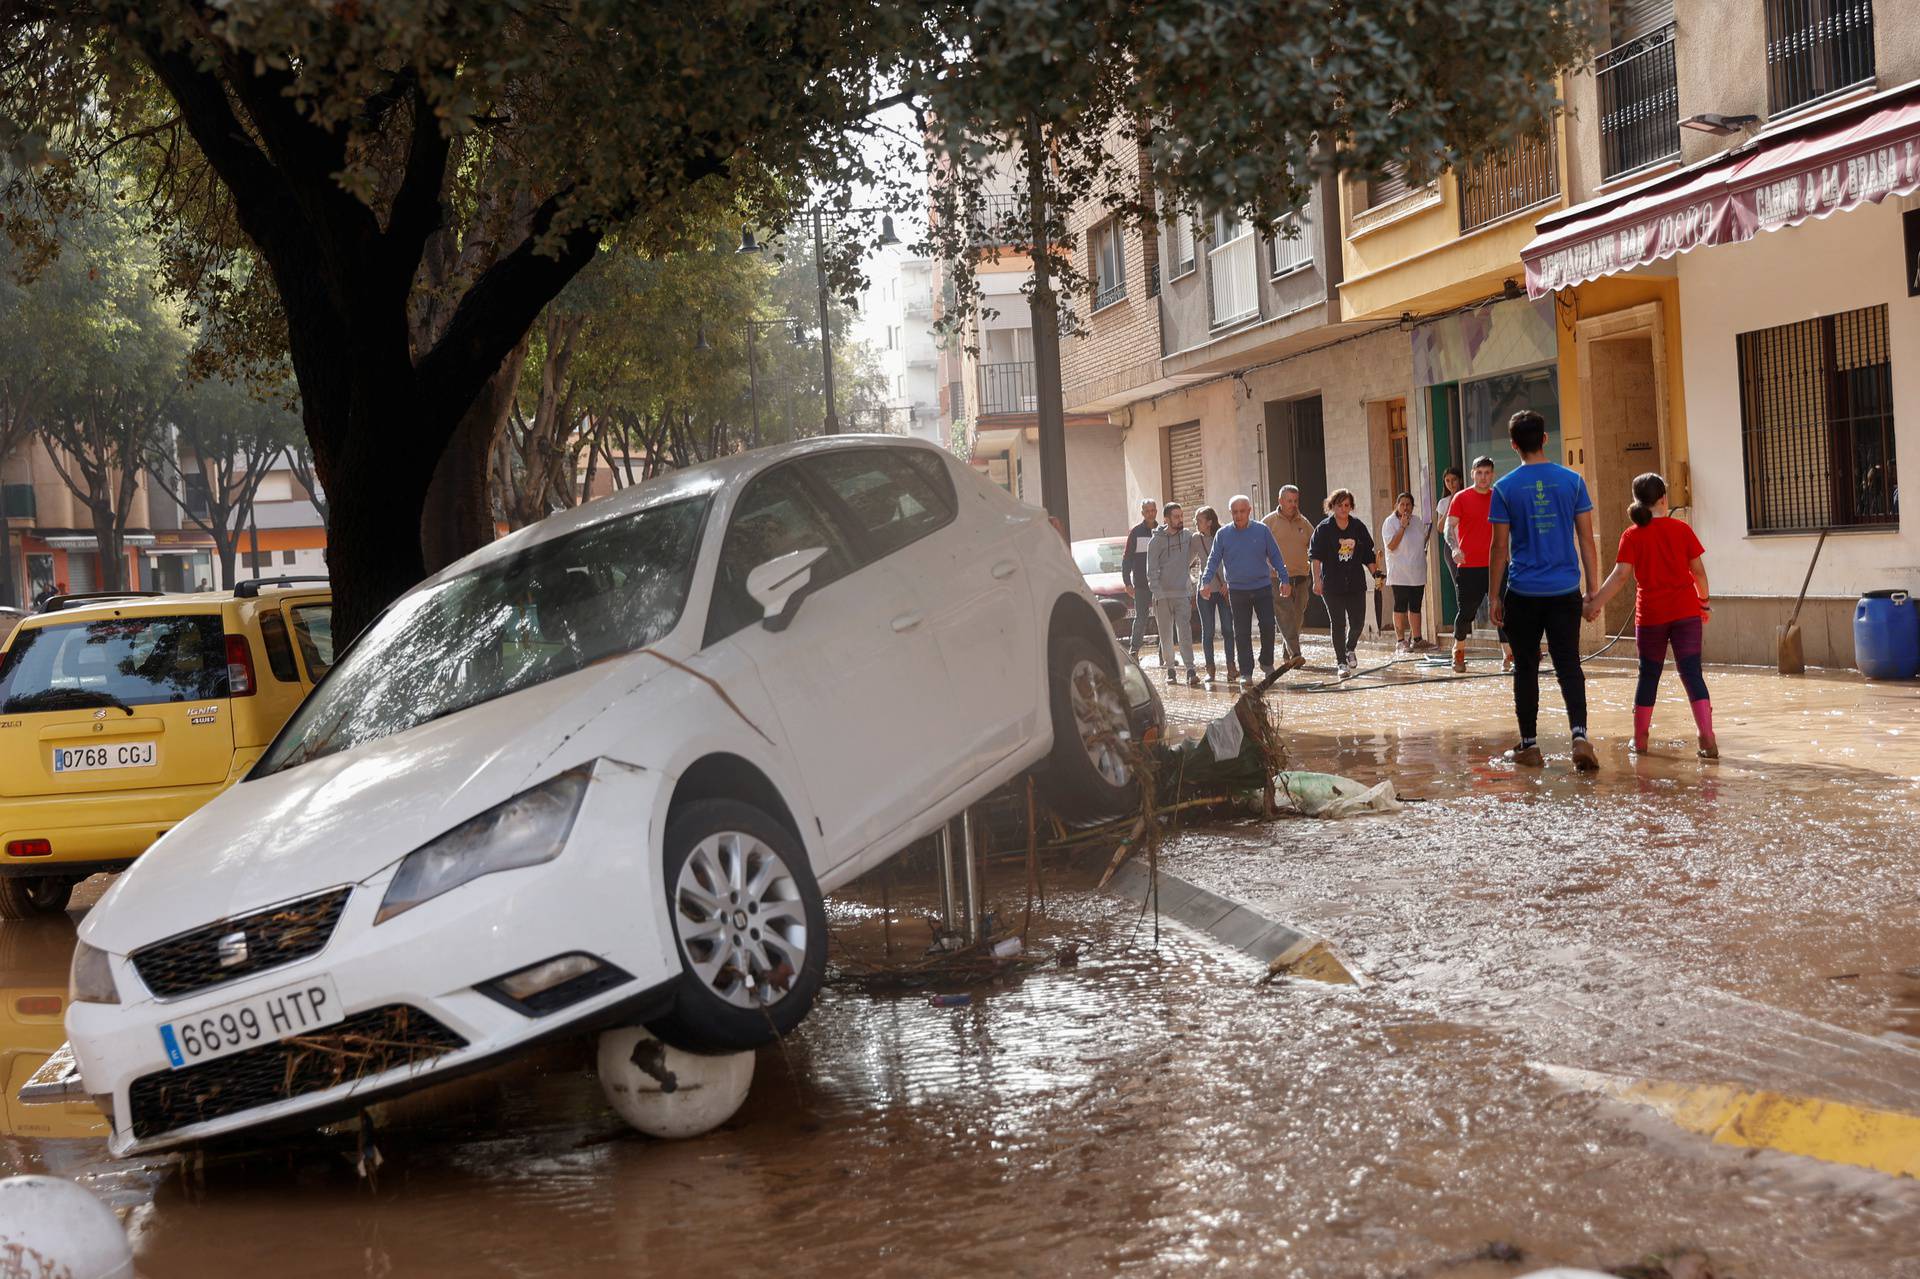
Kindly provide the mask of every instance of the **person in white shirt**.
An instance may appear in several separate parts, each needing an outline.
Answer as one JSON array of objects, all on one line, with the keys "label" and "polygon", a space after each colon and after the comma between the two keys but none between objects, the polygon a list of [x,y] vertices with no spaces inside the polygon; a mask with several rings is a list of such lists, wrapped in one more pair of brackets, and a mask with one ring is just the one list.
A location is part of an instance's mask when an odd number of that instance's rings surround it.
[{"label": "person in white shirt", "polygon": [[1382,524],[1382,536],[1385,541],[1387,568],[1386,583],[1393,595],[1393,614],[1399,650],[1412,652],[1430,647],[1421,632],[1421,616],[1428,572],[1427,545],[1433,526],[1414,512],[1414,497],[1403,491],[1397,497],[1394,510]]}]

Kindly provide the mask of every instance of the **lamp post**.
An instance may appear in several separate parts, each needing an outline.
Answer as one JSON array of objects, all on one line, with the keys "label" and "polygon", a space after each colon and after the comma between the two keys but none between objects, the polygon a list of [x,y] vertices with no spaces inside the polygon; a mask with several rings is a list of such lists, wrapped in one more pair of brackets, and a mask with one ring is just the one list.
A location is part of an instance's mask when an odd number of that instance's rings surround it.
[{"label": "lamp post", "polygon": [[[842,217],[860,215],[882,214],[882,228],[877,247],[887,247],[900,244],[891,215],[879,208],[859,207],[828,209],[817,205],[804,211],[811,220],[814,245],[818,314],[821,331],[823,370],[823,389],[825,401],[824,430],[827,434],[839,434],[839,420],[835,398],[829,288],[824,269],[824,226],[828,216]],[[743,227],[739,252],[748,253],[761,251],[751,227]]]},{"label": "lamp post", "polygon": [[757,398],[756,334],[762,329],[784,326],[798,327],[801,322],[798,316],[783,316],[769,319],[747,319],[742,323],[745,328],[749,377],[750,408],[753,436],[753,447],[757,447],[762,443]]}]

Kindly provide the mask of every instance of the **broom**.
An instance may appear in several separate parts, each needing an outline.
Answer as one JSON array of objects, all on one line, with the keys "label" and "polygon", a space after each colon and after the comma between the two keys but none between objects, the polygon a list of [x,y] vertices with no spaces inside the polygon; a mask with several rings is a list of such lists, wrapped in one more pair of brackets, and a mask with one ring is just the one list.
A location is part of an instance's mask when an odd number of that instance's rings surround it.
[{"label": "broom", "polygon": [[1804,674],[1805,666],[1801,632],[1797,622],[1816,565],[1829,531],[1823,527],[1794,609],[1787,623],[1777,629],[1777,648],[1778,670],[1783,675]]}]

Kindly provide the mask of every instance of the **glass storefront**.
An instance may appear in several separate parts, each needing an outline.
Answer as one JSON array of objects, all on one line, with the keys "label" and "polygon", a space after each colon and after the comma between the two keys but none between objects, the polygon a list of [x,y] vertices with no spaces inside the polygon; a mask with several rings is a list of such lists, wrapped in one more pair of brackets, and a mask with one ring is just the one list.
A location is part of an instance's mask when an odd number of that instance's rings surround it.
[{"label": "glass storefront", "polygon": [[1481,455],[1493,458],[1497,475],[1503,475],[1519,466],[1519,460],[1510,443],[1507,424],[1513,413],[1529,408],[1541,414],[1548,427],[1546,457],[1557,462],[1563,455],[1556,367],[1550,365],[1501,373],[1460,383],[1461,457],[1468,463]]}]

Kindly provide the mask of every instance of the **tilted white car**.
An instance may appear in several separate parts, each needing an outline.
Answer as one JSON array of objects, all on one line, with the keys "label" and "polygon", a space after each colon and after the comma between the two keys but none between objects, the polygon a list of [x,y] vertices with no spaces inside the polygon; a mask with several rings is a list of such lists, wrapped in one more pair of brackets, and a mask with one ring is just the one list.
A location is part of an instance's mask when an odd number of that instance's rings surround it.
[{"label": "tilted white car", "polygon": [[827,941],[821,895],[887,858],[1025,770],[1039,768],[1063,811],[1115,811],[1130,799],[1118,648],[1050,523],[938,449],[890,438],[842,437],[768,449],[663,478],[526,528],[468,557],[400,598],[335,666],[246,779],[173,830],[111,888],[81,926],[66,1026],[85,1089],[111,1114],[115,1154],[166,1148],[272,1123],[309,1124],[485,1063],[546,1036],[639,1021],[676,1046],[716,1052],[751,1048],[799,1024],[822,983]]}]

